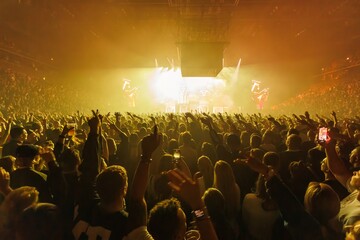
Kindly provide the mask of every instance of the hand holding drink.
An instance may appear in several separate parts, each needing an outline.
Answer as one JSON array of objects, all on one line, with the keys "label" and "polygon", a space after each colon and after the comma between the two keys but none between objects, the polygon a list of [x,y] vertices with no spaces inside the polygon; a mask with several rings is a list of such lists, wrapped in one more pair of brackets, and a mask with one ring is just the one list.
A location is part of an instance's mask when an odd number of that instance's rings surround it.
[{"label": "hand holding drink", "polygon": [[68,130],[67,135],[71,137],[71,136],[75,135],[76,123],[74,123],[68,122],[66,125],[66,126]]}]

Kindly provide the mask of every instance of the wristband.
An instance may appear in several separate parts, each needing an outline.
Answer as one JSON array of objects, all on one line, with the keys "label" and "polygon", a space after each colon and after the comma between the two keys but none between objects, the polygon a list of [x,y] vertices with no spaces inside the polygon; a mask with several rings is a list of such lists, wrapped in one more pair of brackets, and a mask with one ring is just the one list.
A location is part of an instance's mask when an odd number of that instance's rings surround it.
[{"label": "wristband", "polygon": [[210,218],[208,214],[207,208],[205,207],[203,207],[203,208],[192,211],[193,218],[197,221],[205,220],[206,219],[210,219]]},{"label": "wristband", "polygon": [[151,163],[152,161],[151,157],[146,157],[148,156],[141,155],[141,161],[139,162],[146,163]]}]

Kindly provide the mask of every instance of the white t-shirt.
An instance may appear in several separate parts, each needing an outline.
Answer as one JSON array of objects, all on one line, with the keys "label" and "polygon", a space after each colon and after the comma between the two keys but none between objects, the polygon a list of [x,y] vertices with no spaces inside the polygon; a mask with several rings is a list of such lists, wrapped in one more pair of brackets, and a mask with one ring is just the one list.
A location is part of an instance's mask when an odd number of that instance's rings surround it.
[{"label": "white t-shirt", "polygon": [[264,240],[269,240],[272,236],[273,226],[276,220],[280,215],[279,209],[266,211],[262,207],[263,200],[257,197],[256,194],[251,193],[246,195],[243,201],[243,205],[242,218],[250,236],[255,239]]},{"label": "white t-shirt", "polygon": [[123,240],[154,240],[152,236],[149,233],[146,226],[143,226],[139,227],[130,232],[128,235],[123,238]]},{"label": "white t-shirt", "polygon": [[338,218],[341,223],[345,226],[348,225],[352,225],[356,222],[360,220],[360,202],[357,198],[359,194],[359,191],[354,187],[350,184],[351,178],[349,178],[346,184],[347,188],[347,189],[351,194],[349,195],[340,202],[340,210],[338,214]]}]

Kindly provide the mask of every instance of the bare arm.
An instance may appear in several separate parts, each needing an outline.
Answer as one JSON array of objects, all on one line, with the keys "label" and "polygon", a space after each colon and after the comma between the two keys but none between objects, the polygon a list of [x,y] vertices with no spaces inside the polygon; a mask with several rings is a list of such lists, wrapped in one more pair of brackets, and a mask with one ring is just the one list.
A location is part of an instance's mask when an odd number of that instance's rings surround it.
[{"label": "bare arm", "polygon": [[149,168],[151,161],[151,156],[160,143],[160,139],[157,133],[157,125],[154,128],[154,133],[143,138],[141,142],[142,152],[141,159],[135,173],[132,188],[130,195],[129,220],[128,218],[128,230],[131,231],[141,226],[146,226],[147,222],[147,217],[146,202],[144,197],[148,183],[149,173]]},{"label": "bare arm", "polygon": [[341,159],[339,157],[335,149],[336,141],[337,140],[331,139],[327,142],[325,144],[324,142],[327,159],[328,166],[330,170],[338,181],[345,187],[347,187],[347,183],[350,178],[352,177],[352,174]]},{"label": "bare arm", "polygon": [[221,144],[221,142],[218,136],[216,131],[213,127],[212,122],[212,120],[210,116],[208,116],[200,119],[203,124],[207,126],[208,126],[210,135],[212,142],[216,145]]},{"label": "bare arm", "polygon": [[9,173],[5,171],[6,170],[0,167],[0,192],[4,194],[4,196],[8,195],[12,190],[9,184],[10,182],[10,175]]},{"label": "bare arm", "polygon": [[[201,198],[201,193],[197,181],[194,181],[185,174],[177,169],[173,170],[170,170],[167,174],[170,181],[169,186],[176,192],[190,205],[194,212],[201,211],[205,209],[205,205]],[[201,239],[208,240],[216,240],[218,239],[214,228],[210,218],[206,212],[202,212],[202,213],[200,218],[195,217],[196,224],[201,235]]]},{"label": "bare arm", "polygon": [[12,119],[10,118],[9,117],[8,121],[4,121],[6,124],[6,128],[5,132],[3,136],[1,136],[0,143],[2,145],[6,143],[9,137],[12,124]]}]

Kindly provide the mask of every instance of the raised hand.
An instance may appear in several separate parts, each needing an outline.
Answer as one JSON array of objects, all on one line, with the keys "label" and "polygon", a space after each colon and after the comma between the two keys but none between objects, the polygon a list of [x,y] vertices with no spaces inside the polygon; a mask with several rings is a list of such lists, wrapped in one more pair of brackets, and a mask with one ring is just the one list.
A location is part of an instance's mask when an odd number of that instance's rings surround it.
[{"label": "raised hand", "polygon": [[198,209],[204,206],[204,204],[201,199],[201,194],[198,182],[193,180],[189,177],[183,172],[178,169],[174,169],[167,172],[167,174],[169,181],[168,185],[184,200],[190,205],[192,209]]},{"label": "raised hand", "polygon": [[332,111],[331,114],[335,119],[336,117],[336,112],[334,111]]},{"label": "raised hand", "polygon": [[61,136],[66,137],[70,131],[74,129],[74,127],[69,127],[65,124],[61,133]]},{"label": "raised hand", "polygon": [[11,192],[10,183],[10,175],[6,170],[1,167],[0,168],[0,192],[1,192],[6,195],[10,192]]},{"label": "raised hand", "polygon": [[244,159],[238,159],[234,160],[234,163],[239,164],[245,164],[252,169],[252,170],[261,174],[267,174],[269,167],[264,164],[256,159],[250,156],[248,158]]},{"label": "raised hand", "polygon": [[204,125],[209,126],[211,125],[211,118],[209,117],[201,117],[200,120]]},{"label": "raised hand", "polygon": [[156,121],[155,117],[153,115],[149,116],[149,117],[154,124]]},{"label": "raised hand", "polygon": [[151,158],[152,153],[154,152],[156,148],[160,145],[160,136],[158,133],[158,129],[156,124],[154,127],[154,131],[153,133],[149,135],[144,137],[141,142],[142,151],[142,155],[146,158]]},{"label": "raised hand", "polygon": [[6,130],[10,131],[12,126],[12,121],[14,120],[10,117],[9,117],[7,122],[6,120]]},{"label": "raised hand", "polygon": [[98,110],[96,110],[96,112],[93,110],[92,109],[93,117],[89,119],[88,120],[88,124],[90,128],[90,132],[92,133],[96,133],[96,134],[100,132],[101,123],[102,119],[102,116],[100,115]]}]

